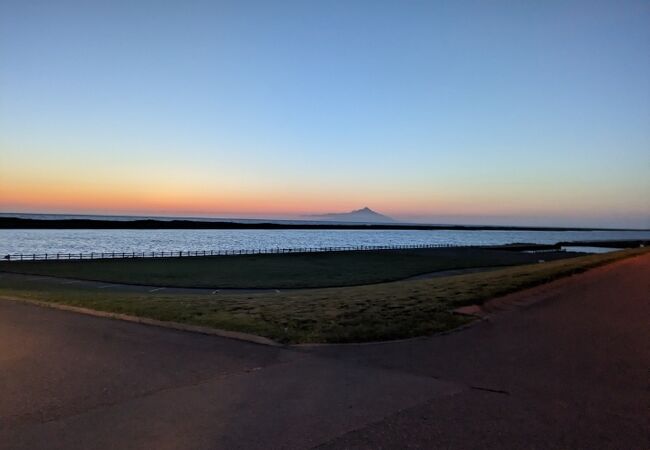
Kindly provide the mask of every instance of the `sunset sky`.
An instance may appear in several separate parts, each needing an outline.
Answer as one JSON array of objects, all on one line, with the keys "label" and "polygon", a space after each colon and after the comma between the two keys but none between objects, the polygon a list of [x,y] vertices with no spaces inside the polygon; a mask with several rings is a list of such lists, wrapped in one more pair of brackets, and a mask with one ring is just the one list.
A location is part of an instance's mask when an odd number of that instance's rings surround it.
[{"label": "sunset sky", "polygon": [[336,1],[6,1],[0,2],[0,212],[47,212],[279,218],[368,207],[397,218],[422,222],[592,226],[650,228],[650,1],[614,1]]}]

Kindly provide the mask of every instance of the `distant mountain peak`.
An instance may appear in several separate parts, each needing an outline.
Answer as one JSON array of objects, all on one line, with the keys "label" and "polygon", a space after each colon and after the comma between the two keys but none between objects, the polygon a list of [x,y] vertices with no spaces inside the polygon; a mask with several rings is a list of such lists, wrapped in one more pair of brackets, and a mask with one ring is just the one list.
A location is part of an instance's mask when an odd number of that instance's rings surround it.
[{"label": "distant mountain peak", "polygon": [[386,223],[395,221],[393,218],[379,213],[366,206],[360,209],[341,213],[329,213],[304,216],[314,219],[333,221],[346,222],[369,223]]}]

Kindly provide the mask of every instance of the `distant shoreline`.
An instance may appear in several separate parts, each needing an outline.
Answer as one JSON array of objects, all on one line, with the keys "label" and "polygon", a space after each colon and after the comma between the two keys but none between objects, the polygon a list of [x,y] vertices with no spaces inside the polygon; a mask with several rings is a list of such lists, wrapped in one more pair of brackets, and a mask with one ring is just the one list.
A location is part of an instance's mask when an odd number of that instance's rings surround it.
[{"label": "distant shoreline", "polygon": [[330,224],[307,224],[262,222],[256,223],[245,223],[230,221],[220,221],[139,219],[129,220],[85,219],[34,219],[11,217],[0,217],[0,229],[121,229],[154,230],[168,229],[243,230],[249,229],[254,230],[443,230],[466,231],[609,231],[650,231],[646,229],[588,228],[580,227],[551,227],[517,226],[452,225],[391,224],[334,223]]}]

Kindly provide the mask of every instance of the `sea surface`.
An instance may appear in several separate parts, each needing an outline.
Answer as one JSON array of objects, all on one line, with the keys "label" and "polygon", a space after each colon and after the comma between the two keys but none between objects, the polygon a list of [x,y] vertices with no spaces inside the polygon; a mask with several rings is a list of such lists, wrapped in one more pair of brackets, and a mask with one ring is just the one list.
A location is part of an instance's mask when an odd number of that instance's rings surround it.
[{"label": "sea surface", "polygon": [[477,245],[496,245],[512,243],[528,243],[553,244],[562,241],[645,239],[650,239],[650,231],[495,231],[421,230],[43,230],[11,229],[0,231],[0,257],[9,254],[59,253],[183,251],[237,250],[316,247],[409,245],[428,244]]}]

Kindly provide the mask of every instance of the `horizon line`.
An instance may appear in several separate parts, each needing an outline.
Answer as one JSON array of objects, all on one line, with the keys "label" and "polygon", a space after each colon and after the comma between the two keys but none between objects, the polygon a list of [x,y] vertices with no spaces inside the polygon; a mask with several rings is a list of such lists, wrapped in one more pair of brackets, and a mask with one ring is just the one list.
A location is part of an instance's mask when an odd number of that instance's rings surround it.
[{"label": "horizon line", "polygon": [[[372,226],[376,228],[405,227],[405,228],[432,227],[432,230],[450,228],[448,229],[461,228],[472,230],[485,229],[551,230],[566,231],[576,230],[611,231],[650,231],[650,228],[609,227],[597,226],[529,225],[497,224],[446,223],[397,221],[391,222],[348,221],[326,220],[310,220],[289,218],[277,219],[266,217],[210,217],[171,215],[152,215],[75,213],[23,212],[6,212],[0,211],[0,218],[21,218],[17,216],[65,216],[113,218],[123,218],[136,220],[169,221],[177,221],[229,223],[237,224],[238,222],[244,224],[251,221],[257,222],[253,225],[273,224],[279,222],[300,222],[305,225],[345,227],[354,226]],[[26,218],[23,220],[36,221],[61,220],[69,221],[82,220],[102,220],[108,222],[120,222],[119,220],[103,219],[42,219]]]}]

